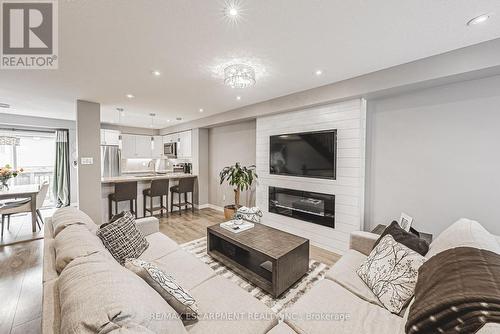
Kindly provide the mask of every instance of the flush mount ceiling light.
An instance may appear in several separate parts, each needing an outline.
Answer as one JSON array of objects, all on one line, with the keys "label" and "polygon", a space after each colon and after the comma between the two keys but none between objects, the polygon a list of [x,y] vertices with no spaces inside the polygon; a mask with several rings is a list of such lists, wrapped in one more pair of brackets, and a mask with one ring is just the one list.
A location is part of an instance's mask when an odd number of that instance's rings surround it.
[{"label": "flush mount ceiling light", "polygon": [[241,89],[249,87],[255,85],[256,81],[255,76],[255,70],[251,66],[244,64],[232,64],[234,65],[227,66],[224,70],[224,84],[233,88],[237,88]]},{"label": "flush mount ceiling light", "polygon": [[236,98],[238,101],[241,100],[241,96],[237,96]]},{"label": "flush mount ceiling light", "polygon": [[316,70],[315,73],[317,76],[321,76],[323,73],[323,71],[321,70]]},{"label": "flush mount ceiling light", "polygon": [[203,113],[204,111],[203,107],[202,109],[201,107],[199,110],[200,113]]},{"label": "flush mount ceiling light", "polygon": [[493,13],[486,13],[488,14],[483,14],[476,17],[468,21],[467,24],[469,26],[478,25],[484,23],[489,19],[491,18],[492,14]]},{"label": "flush mount ceiling light", "polygon": [[128,99],[132,99],[136,97],[132,94],[126,94],[126,96]]},{"label": "flush mount ceiling light", "polygon": [[157,70],[153,70],[155,71],[152,71],[152,74],[156,77],[157,77],[161,76],[161,72]]},{"label": "flush mount ceiling light", "polygon": [[242,8],[241,1],[237,0],[227,0],[225,3],[223,10],[224,16],[230,23],[235,23],[241,18]]}]

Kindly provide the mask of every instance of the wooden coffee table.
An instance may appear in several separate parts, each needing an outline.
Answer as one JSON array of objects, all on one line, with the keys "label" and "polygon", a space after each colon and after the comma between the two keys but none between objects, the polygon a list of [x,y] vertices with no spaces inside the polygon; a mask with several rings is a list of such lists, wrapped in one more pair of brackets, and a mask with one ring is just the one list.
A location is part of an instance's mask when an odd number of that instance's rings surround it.
[{"label": "wooden coffee table", "polygon": [[223,228],[217,224],[207,228],[207,253],[215,259],[221,262],[229,268],[271,294],[276,298],[289,288],[307,272],[309,267],[309,240],[304,238],[275,229],[262,224],[255,224],[254,228],[238,233],[234,233]]}]

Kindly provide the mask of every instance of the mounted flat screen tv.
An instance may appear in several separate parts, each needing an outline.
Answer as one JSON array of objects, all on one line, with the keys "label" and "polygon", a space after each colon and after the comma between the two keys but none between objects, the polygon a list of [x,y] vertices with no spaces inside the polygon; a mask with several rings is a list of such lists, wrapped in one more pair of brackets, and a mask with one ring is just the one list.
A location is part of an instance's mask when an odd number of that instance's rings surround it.
[{"label": "mounted flat screen tv", "polygon": [[330,179],[336,179],[336,154],[337,130],[330,130],[328,131],[288,134],[284,134],[270,137],[270,174],[317,178]]}]

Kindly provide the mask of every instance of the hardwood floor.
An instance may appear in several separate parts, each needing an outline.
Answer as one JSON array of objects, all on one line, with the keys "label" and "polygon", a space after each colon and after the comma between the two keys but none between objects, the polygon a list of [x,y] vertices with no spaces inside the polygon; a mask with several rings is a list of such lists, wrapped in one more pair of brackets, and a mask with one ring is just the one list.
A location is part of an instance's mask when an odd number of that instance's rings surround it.
[{"label": "hardwood floor", "polygon": [[[24,334],[41,333],[42,296],[42,269],[43,239],[17,243],[0,247],[0,333]],[[219,223],[224,221],[223,213],[210,209],[203,209],[194,213],[188,212],[182,212],[182,217],[175,213],[168,218],[160,217],[160,231],[180,244],[206,236],[206,228],[211,225]],[[311,245],[311,258],[329,265],[333,264],[341,257],[336,254]]]},{"label": "hardwood floor", "polygon": [[0,246],[0,333],[39,333],[41,329],[42,281],[42,266],[43,240],[35,240],[8,246]]}]

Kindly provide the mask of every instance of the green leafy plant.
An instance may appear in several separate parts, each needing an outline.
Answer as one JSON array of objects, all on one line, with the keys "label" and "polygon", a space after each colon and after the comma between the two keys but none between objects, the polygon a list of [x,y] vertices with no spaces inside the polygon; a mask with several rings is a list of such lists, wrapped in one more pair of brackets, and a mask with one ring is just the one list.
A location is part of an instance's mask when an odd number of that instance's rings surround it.
[{"label": "green leafy plant", "polygon": [[235,165],[224,167],[220,173],[220,183],[221,185],[226,181],[232,186],[234,187],[235,205],[234,205],[236,209],[240,207],[240,195],[241,191],[247,190],[251,187],[253,183],[258,177],[258,176],[255,172],[256,165],[246,166],[242,166],[238,161]]}]

